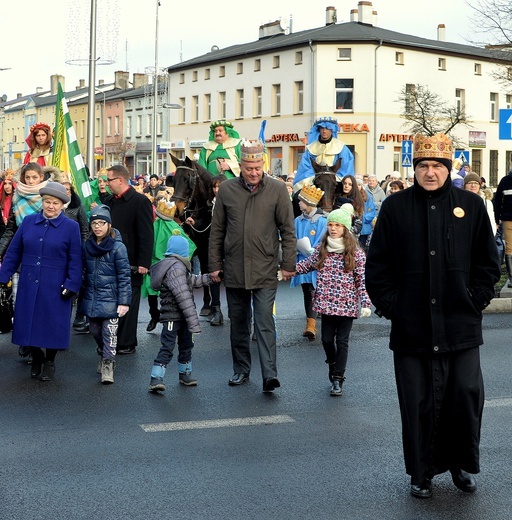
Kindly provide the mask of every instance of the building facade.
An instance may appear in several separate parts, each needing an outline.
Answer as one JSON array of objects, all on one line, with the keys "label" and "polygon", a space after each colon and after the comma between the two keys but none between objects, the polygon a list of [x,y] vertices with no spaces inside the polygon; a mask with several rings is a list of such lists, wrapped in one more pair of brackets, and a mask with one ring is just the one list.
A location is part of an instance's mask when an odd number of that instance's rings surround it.
[{"label": "building facade", "polygon": [[398,99],[402,90],[422,83],[450,105],[462,106],[471,122],[471,127],[458,126],[452,133],[461,143],[461,150],[470,161],[473,170],[482,175],[494,186],[512,165],[512,141],[499,140],[499,109],[512,107],[511,95],[491,75],[499,66],[512,66],[512,53],[446,42],[443,25],[438,27],[438,40],[430,40],[386,30],[376,26],[376,14],[370,2],[360,1],[357,9],[351,10],[351,22],[336,24],[333,8],[327,8],[325,27],[287,34],[278,21],[261,27],[258,41],[222,49],[213,48],[208,54],[168,67],[171,96],[184,108],[173,116],[170,131],[172,150],[176,155],[195,155],[207,138],[211,122],[223,118],[230,119],[241,136],[254,139],[258,137],[261,121],[267,120],[266,137],[273,174],[288,174],[296,169],[304,149],[306,135],[315,119],[322,116],[335,116],[341,129],[338,136],[354,151],[356,172],[375,173],[380,178],[397,169],[405,176],[408,168],[402,166],[402,141],[412,139],[402,115],[403,108]]}]

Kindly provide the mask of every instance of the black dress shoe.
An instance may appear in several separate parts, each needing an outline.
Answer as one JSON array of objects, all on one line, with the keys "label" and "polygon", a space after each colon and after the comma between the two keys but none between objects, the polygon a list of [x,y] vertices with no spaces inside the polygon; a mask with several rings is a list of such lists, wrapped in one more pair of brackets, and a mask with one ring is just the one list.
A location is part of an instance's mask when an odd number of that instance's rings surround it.
[{"label": "black dress shoe", "polygon": [[412,496],[423,499],[432,497],[432,484],[430,479],[425,479],[423,483],[419,485],[411,484],[410,491]]},{"label": "black dress shoe", "polygon": [[450,470],[453,482],[456,487],[462,491],[468,493],[473,493],[477,488],[476,480],[472,475],[460,469],[455,470]]},{"label": "black dress shoe", "polygon": [[117,354],[122,355],[126,355],[133,354],[136,352],[136,348],[134,347],[121,347],[116,350]]},{"label": "black dress shoe", "polygon": [[228,384],[231,386],[235,386],[244,384],[249,381],[249,375],[247,374],[240,373],[236,373],[229,379]]},{"label": "black dress shoe", "polygon": [[153,331],[156,327],[158,323],[159,322],[155,319],[151,318],[151,319],[148,325],[147,326],[146,331],[149,332]]},{"label": "black dress shoe", "polygon": [[265,378],[263,382],[263,392],[271,392],[276,388],[280,387],[280,383],[278,379],[276,377],[273,377],[269,378]]}]

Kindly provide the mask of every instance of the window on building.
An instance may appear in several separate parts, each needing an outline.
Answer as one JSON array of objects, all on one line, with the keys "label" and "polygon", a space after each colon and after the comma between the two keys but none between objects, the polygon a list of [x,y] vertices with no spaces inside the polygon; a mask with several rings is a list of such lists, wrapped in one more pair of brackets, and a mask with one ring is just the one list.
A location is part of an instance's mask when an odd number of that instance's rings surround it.
[{"label": "window on building", "polygon": [[206,121],[210,121],[211,119],[211,94],[205,94],[204,97],[204,111],[203,109],[204,116],[204,120]]},{"label": "window on building", "polygon": [[192,80],[193,82],[197,82],[198,80],[198,73],[197,71],[193,71],[192,74]]},{"label": "window on building", "polygon": [[126,121],[126,135],[127,137],[131,137],[132,133],[132,116],[127,116]]},{"label": "window on building", "polygon": [[337,51],[337,59],[339,60],[350,61],[351,59],[351,48],[338,48]]},{"label": "window on building", "polygon": [[219,66],[219,77],[225,77],[225,67],[226,66],[223,65]]},{"label": "window on building", "polygon": [[153,119],[152,114],[147,114],[146,117],[146,136],[151,136],[153,131],[153,129],[152,125]]},{"label": "window on building", "polygon": [[95,118],[95,137],[100,137],[101,135],[101,120],[98,116],[98,118]]},{"label": "window on building", "polygon": [[261,59],[255,59],[254,62],[254,71],[260,71],[261,69]]},{"label": "window on building", "polygon": [[274,56],[273,57],[273,68],[279,68],[280,66],[280,56],[278,55]]},{"label": "window on building", "polygon": [[142,115],[140,114],[141,115],[137,115],[136,124],[136,134],[137,136],[141,136],[142,134]]},{"label": "window on building", "polygon": [[338,111],[353,112],[353,79],[335,79],[335,89],[336,105],[335,110]]},{"label": "window on building", "polygon": [[456,103],[457,113],[460,117],[463,113],[465,108],[465,90],[463,89],[455,89],[455,97]]},{"label": "window on building", "polygon": [[399,65],[403,65],[404,63],[404,53],[402,52],[395,52],[395,64]]},{"label": "window on building", "polygon": [[498,113],[498,94],[496,93],[490,93],[490,120],[491,122],[495,122],[497,121]]},{"label": "window on building", "polygon": [[438,58],[438,70],[446,71],[446,59],[444,58]]},{"label": "window on building", "polygon": [[210,68],[206,68],[204,72],[204,78],[205,80],[209,80],[210,78]]},{"label": "window on building", "polygon": [[237,65],[237,74],[243,74],[243,62],[238,62]]},{"label": "window on building", "polygon": [[179,124],[185,124],[186,112],[185,98],[179,98],[179,103],[181,106],[182,107],[180,111],[179,112]]},{"label": "window on building", "polygon": [[114,121],[114,135],[118,136],[120,132],[120,120],[119,116],[115,116]]},{"label": "window on building", "polygon": [[482,68],[480,63],[475,63],[474,66],[474,74],[477,75],[481,75],[482,73]]},{"label": "window on building", "polygon": [[279,84],[273,84],[272,87],[272,110],[271,115],[274,116],[279,116],[281,112],[281,85]]},{"label": "window on building", "polygon": [[302,114],[304,109],[304,94],[303,81],[296,81],[294,84],[294,114]]},{"label": "window on building", "polygon": [[235,116],[238,120],[244,117],[244,90],[242,89],[237,89],[236,92],[236,109]]},{"label": "window on building", "polygon": [[218,116],[220,119],[224,119],[227,117],[226,114],[226,92],[219,92],[218,97],[218,106],[219,110],[218,112]]},{"label": "window on building", "polygon": [[506,103],[506,109],[511,109],[512,107],[512,95],[508,94],[506,96],[506,100],[505,105]]},{"label": "window on building", "polygon": [[254,109],[253,111],[254,117],[261,117],[262,113],[262,87],[255,87],[254,90]]},{"label": "window on building", "polygon": [[184,84],[185,82],[185,75],[184,73],[180,73],[179,78],[179,82],[180,84]]},{"label": "window on building", "polygon": [[415,84],[406,84],[405,93],[405,110],[407,114],[412,113],[415,107],[415,100],[414,95],[416,87]]},{"label": "window on building", "polygon": [[297,65],[302,64],[303,60],[303,53],[302,51],[299,51],[295,52],[295,65]]},{"label": "window on building", "polygon": [[163,133],[163,115],[160,111],[157,115],[157,135],[161,136]]},{"label": "window on building", "polygon": [[112,117],[107,117],[107,125],[106,134],[107,136],[111,136],[112,134]]},{"label": "window on building", "polygon": [[80,135],[82,139],[85,138],[85,121],[83,118],[80,123]]},{"label": "window on building", "polygon": [[198,123],[199,119],[199,105],[198,96],[196,95],[197,96],[192,96],[192,122]]}]

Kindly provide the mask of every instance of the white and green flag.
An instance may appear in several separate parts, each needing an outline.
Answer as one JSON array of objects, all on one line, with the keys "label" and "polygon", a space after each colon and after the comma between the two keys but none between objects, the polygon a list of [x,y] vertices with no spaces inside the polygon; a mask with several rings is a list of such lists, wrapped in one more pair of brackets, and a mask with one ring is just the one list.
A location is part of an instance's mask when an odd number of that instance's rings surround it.
[{"label": "white and green flag", "polygon": [[57,98],[55,131],[52,164],[64,172],[68,173],[71,181],[76,192],[80,197],[86,211],[90,211],[90,204],[94,201],[89,180],[83,159],[76,137],[76,135],[61,84],[59,82]]}]

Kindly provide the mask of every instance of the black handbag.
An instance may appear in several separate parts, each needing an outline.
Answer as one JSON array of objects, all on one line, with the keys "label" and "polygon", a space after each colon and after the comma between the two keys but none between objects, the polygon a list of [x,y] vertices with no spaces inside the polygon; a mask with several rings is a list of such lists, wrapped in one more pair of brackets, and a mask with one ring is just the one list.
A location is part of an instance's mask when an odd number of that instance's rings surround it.
[{"label": "black handbag", "polygon": [[12,332],[12,312],[13,308],[12,301],[12,289],[2,287],[0,290],[0,332],[3,333]]}]

